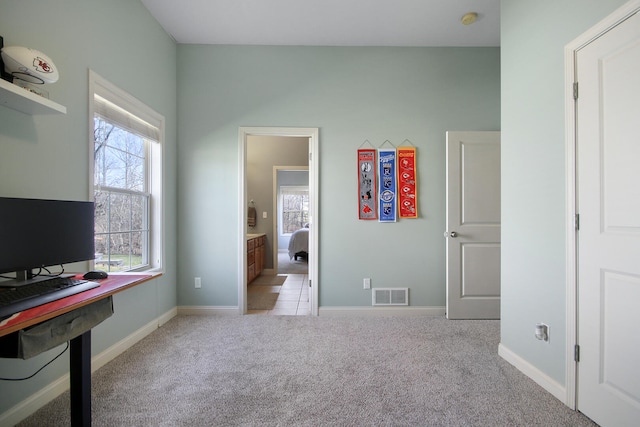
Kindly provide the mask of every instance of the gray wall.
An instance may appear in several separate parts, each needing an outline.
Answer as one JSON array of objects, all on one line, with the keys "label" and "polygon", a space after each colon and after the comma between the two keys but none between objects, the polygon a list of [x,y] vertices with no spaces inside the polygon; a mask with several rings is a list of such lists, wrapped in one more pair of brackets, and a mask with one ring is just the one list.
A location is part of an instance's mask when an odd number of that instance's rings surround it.
[{"label": "gray wall", "polygon": [[[162,277],[117,295],[114,302],[116,314],[93,330],[93,353],[97,354],[176,306],[176,137],[177,132],[176,95],[176,46],[140,2],[125,0],[60,0],[53,2],[36,0],[4,1],[0,5],[0,32],[6,44],[32,47],[47,54],[58,68],[61,76],[58,82],[47,86],[51,99],[67,107],[67,115],[31,116],[0,106],[0,196],[88,200],[90,195],[88,161],[92,144],[89,140],[88,95],[88,68],[135,96],[166,117],[166,139],[164,148],[165,170],[164,174],[166,259],[165,273]],[[0,414],[68,372],[68,358],[66,354],[31,380],[16,383],[2,382],[0,386]],[[0,377],[29,376],[60,351],[61,347],[27,361],[0,359]],[[87,266],[80,263],[78,272],[86,270]]]},{"label": "gray wall", "polygon": [[[533,3],[527,0],[511,0],[501,2],[502,108],[502,302],[501,343],[563,386],[565,382],[566,311],[565,246],[566,225],[565,202],[566,155],[565,150],[565,114],[564,47],[626,1],[622,0],[546,0]],[[546,343],[534,339],[533,328],[538,321],[550,325],[550,342]]]},{"label": "gray wall", "polygon": [[[237,220],[239,173],[238,127],[247,126],[319,127],[319,149],[319,302],[321,307],[371,306],[371,291],[362,289],[362,277],[371,277],[373,287],[409,286],[411,306],[445,306],[444,238],[445,132],[449,130],[500,130],[500,52],[498,48],[387,48],[224,46],[180,45],[178,49],[178,108],[180,112],[179,147],[179,268],[178,300],[181,305],[237,306],[238,236],[244,228]],[[366,139],[378,147],[387,139],[397,145],[408,139],[418,147],[420,218],[389,224],[357,220],[357,149]],[[202,289],[193,289],[193,276],[202,276]]]},{"label": "gray wall", "polygon": [[[0,194],[6,196],[88,199],[87,71],[89,67],[150,105],[168,118],[165,163],[167,266],[163,278],[120,295],[116,300],[116,315],[95,330],[94,351],[100,351],[175,305],[176,252],[179,248],[178,304],[235,306],[237,302],[237,235],[243,230],[236,217],[238,178],[238,126],[320,127],[320,306],[369,306],[371,294],[361,289],[361,277],[372,277],[374,286],[396,285],[411,286],[411,305],[444,306],[444,131],[449,130],[498,130],[502,119],[503,193],[502,344],[564,385],[565,341],[565,217],[564,76],[563,47],[618,6],[625,0],[508,1],[502,4],[502,54],[498,48],[369,48],[181,46],[177,48],[139,3],[122,0],[60,0],[56,2],[26,1],[1,3],[0,26],[6,43],[33,47],[50,55],[62,73],[61,81],[50,87],[51,98],[69,108],[66,116],[27,116],[0,106]],[[355,149],[366,139],[377,146],[387,139],[397,144],[409,138],[418,148],[420,219],[388,224],[356,221]],[[1,413],[65,373],[68,361],[63,358],[27,383],[3,384],[0,390]],[[0,360],[0,376],[29,374],[52,355],[47,354],[30,361]],[[542,345],[533,338],[532,326],[541,320],[551,324],[552,342]],[[176,148],[176,98],[180,115],[180,148]],[[203,292],[193,290],[193,275],[203,276]],[[75,166],[51,171],[50,164]],[[176,209],[181,239],[176,237]],[[176,193],[176,157],[179,171]]]}]

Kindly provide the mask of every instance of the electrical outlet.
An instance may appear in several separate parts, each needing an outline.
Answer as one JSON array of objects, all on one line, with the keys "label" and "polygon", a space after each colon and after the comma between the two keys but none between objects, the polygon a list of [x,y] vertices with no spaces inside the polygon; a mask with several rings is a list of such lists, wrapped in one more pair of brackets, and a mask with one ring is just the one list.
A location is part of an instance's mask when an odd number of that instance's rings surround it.
[{"label": "electrical outlet", "polygon": [[371,279],[369,278],[364,278],[363,281],[363,289],[370,289],[371,287]]},{"label": "electrical outlet", "polygon": [[195,288],[201,288],[201,278],[199,277],[195,277]]},{"label": "electrical outlet", "polygon": [[545,341],[548,342],[549,340],[549,326],[543,323],[537,323],[535,327],[535,337],[539,340]]}]

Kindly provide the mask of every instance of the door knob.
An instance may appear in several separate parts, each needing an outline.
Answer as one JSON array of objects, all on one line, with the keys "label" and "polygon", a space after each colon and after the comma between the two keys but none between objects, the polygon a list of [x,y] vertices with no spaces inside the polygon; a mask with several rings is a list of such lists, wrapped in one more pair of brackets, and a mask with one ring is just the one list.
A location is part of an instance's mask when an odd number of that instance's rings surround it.
[{"label": "door knob", "polygon": [[445,237],[449,237],[456,238],[458,235],[456,231],[450,231],[452,232],[445,231],[444,234]]}]

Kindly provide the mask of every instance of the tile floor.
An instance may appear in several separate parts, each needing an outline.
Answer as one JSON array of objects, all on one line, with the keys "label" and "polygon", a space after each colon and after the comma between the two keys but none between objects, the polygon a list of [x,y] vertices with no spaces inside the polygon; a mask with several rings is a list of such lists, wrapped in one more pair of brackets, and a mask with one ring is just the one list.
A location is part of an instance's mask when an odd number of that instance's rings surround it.
[{"label": "tile floor", "polygon": [[247,287],[247,293],[258,292],[278,292],[279,294],[274,307],[272,310],[248,310],[247,314],[295,315],[310,315],[309,290],[308,274],[287,274],[282,276],[286,276],[286,279],[282,285],[274,286],[269,286],[256,283],[263,277],[258,278]]}]

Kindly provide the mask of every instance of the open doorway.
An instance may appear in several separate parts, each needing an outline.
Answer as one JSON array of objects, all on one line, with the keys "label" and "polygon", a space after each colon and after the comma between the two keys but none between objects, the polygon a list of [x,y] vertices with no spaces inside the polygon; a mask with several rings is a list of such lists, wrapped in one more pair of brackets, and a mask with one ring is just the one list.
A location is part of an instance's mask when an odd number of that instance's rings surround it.
[{"label": "open doorway", "polygon": [[308,274],[309,232],[309,170],[307,157],[304,165],[292,166],[273,166],[273,193],[274,197],[273,204],[274,210],[273,214],[274,244],[274,269],[277,274]]},{"label": "open doorway", "polygon": [[[263,236],[265,243],[264,274],[277,275],[277,255],[276,206],[272,180],[273,171],[267,176],[263,174],[257,180],[263,179],[268,182],[269,190],[250,189],[249,181],[255,182],[254,169],[265,167],[260,158],[277,156],[277,149],[253,157],[248,149],[263,141],[265,145],[276,140],[282,140],[295,143],[294,151],[303,149],[308,162],[308,223],[309,227],[308,276],[310,315],[318,315],[318,283],[317,279],[318,229],[318,162],[315,154],[318,150],[318,128],[273,128],[269,127],[251,128],[240,127],[239,132],[239,192],[238,215],[240,219],[239,242],[238,297],[240,314],[247,314],[247,287],[248,267],[247,236],[256,235]],[[279,164],[286,164],[287,152],[282,153],[283,163],[276,160],[270,160],[269,171]],[[264,145],[257,145],[259,149],[271,149]],[[265,188],[259,185],[251,187]]]}]

